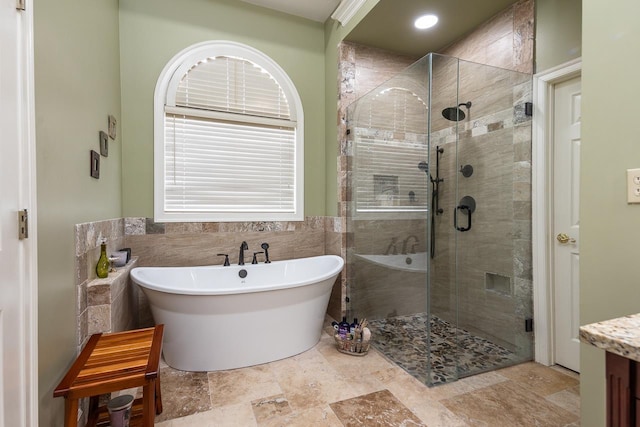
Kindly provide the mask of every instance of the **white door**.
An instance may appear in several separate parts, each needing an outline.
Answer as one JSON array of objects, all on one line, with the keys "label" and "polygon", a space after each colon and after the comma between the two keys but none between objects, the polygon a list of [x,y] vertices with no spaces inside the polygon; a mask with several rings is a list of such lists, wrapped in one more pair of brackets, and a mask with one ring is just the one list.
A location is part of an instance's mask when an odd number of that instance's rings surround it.
[{"label": "white door", "polygon": [[553,242],[554,330],[555,363],[575,371],[579,372],[579,265],[579,190],[581,127],[581,78],[577,77],[555,85],[554,108],[553,190]]},{"label": "white door", "polygon": [[33,240],[18,240],[18,210],[33,207],[28,204],[32,201],[31,174],[30,166],[33,158],[30,142],[33,138],[30,132],[32,104],[27,101],[29,89],[33,86],[25,83],[32,70],[26,64],[32,64],[32,56],[27,57],[31,27],[31,16],[16,9],[16,0],[0,0],[0,104],[0,366],[0,427],[36,425],[34,404],[35,362],[35,329],[34,320],[31,316],[35,310],[35,288],[32,275],[31,254],[35,247]]}]

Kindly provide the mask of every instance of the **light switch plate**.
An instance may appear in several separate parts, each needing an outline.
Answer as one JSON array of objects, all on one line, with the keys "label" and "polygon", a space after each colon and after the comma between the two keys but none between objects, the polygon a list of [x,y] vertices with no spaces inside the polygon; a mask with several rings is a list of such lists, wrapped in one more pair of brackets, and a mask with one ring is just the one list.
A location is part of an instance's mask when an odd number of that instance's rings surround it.
[{"label": "light switch plate", "polygon": [[116,136],[116,123],[117,123],[116,119],[113,115],[109,115],[108,118],[108,134],[111,139],[115,140]]},{"label": "light switch plate", "polygon": [[90,150],[90,173],[91,177],[98,179],[99,179],[100,175],[100,154],[93,150]]},{"label": "light switch plate", "polygon": [[628,203],[640,203],[640,169],[627,169],[627,199]]},{"label": "light switch plate", "polygon": [[108,157],[108,134],[103,131],[99,131],[100,152],[101,156]]}]

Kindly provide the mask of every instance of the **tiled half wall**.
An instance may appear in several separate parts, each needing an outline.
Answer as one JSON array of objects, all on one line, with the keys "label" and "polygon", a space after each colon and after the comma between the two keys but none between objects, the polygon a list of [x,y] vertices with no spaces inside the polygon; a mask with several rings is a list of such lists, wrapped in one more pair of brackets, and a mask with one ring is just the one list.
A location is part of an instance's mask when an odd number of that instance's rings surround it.
[{"label": "tiled half wall", "polygon": [[136,264],[136,260],[132,260],[126,267],[120,268],[115,272],[110,272],[108,277],[104,279],[98,279],[95,271],[95,267],[100,255],[100,243],[104,237],[107,241],[107,253],[109,254],[124,247],[124,218],[78,224],[75,227],[75,240],[76,254],[75,263],[76,269],[77,333],[77,351],[79,352],[92,334],[103,332],[114,332],[130,329],[136,326],[137,318],[136,290],[130,286],[128,272]]},{"label": "tiled half wall", "polygon": [[[131,217],[79,224],[75,226],[76,256],[77,322],[78,352],[91,334],[99,332],[112,332],[151,325],[152,320],[146,299],[130,281],[128,272],[135,266],[189,266],[222,264],[225,257],[217,257],[218,253],[228,253],[231,263],[237,263],[240,244],[245,240],[250,248],[245,253],[250,262],[253,253],[262,251],[260,245],[264,242],[269,243],[269,254],[271,261],[331,254],[345,256],[343,251],[346,246],[341,220],[337,218],[314,216],[299,222],[180,223],[155,223],[151,218]],[[133,261],[127,267],[110,274],[106,280],[96,280],[95,266],[100,254],[100,241],[103,237],[108,239],[108,253],[123,247],[131,248]],[[334,287],[329,304],[328,313],[338,319],[344,309],[342,281],[339,277]],[[262,261],[265,255],[261,254],[257,258]]]}]

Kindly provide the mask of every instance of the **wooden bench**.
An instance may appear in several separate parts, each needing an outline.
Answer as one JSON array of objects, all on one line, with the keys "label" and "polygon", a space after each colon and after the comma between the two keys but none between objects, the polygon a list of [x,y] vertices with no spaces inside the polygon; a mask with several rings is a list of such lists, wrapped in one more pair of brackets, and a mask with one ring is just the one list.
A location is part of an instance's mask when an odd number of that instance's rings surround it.
[{"label": "wooden bench", "polygon": [[90,397],[87,426],[109,426],[109,418],[105,406],[99,407],[99,395],[137,387],[143,387],[143,397],[134,401],[131,416],[130,427],[139,426],[150,427],[154,425],[155,415],[162,412],[159,370],[159,362],[162,346],[163,324],[150,328],[107,334],[93,334],[74,363],[54,391],[54,397],[65,397],[65,427],[77,427],[78,402],[81,398]]}]

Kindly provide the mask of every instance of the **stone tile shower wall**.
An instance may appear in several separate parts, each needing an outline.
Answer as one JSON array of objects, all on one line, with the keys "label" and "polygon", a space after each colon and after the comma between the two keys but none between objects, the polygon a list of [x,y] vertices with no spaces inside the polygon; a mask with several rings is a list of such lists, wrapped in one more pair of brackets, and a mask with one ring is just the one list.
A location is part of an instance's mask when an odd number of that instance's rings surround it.
[{"label": "stone tile shower wall", "polygon": [[525,73],[533,73],[534,25],[534,0],[521,0],[491,18],[467,36],[438,51],[438,53],[455,57],[464,60]]},{"label": "stone tile shower wall", "polygon": [[[531,119],[523,114],[524,102],[531,100],[531,83],[527,82],[510,89],[504,99],[493,104],[495,113],[471,118],[458,124],[459,136],[456,154],[455,135],[450,127],[431,134],[432,147],[438,146],[444,149],[440,162],[441,176],[444,180],[440,193],[440,205],[446,209],[436,220],[437,249],[435,258],[431,264],[431,307],[434,313],[445,320],[454,321],[456,315],[459,326],[511,349],[520,348],[528,342],[524,327],[525,318],[532,316],[530,179],[531,165],[530,159]],[[460,233],[453,228],[453,207],[458,205],[460,197],[471,195],[477,204],[473,217],[473,226],[469,232]],[[459,172],[461,165],[470,164],[475,171],[468,179]],[[509,105],[503,108],[495,104],[506,101]],[[460,215],[463,223],[467,215]],[[457,279],[457,289],[452,283]]]},{"label": "stone tile shower wall", "polygon": [[[480,69],[471,64],[460,68],[460,102],[472,101],[471,117],[459,127],[458,164],[454,164],[455,158],[443,156],[441,162],[445,180],[458,180],[460,195],[472,194],[479,205],[473,218],[476,230],[468,233],[459,233],[458,296],[460,326],[512,349],[518,348],[522,354],[530,354],[531,334],[524,331],[525,319],[533,317],[532,295],[531,206],[531,118],[524,115],[524,103],[532,100],[531,81],[511,87],[508,81],[502,81],[503,73]],[[521,0],[499,13],[466,37],[443,49],[441,53],[477,63],[527,73],[533,71],[534,15],[534,0]],[[443,316],[451,309],[455,291],[448,284],[455,271],[449,262],[452,258],[454,230],[443,221],[435,225],[442,252],[449,257],[436,257],[432,274],[432,301]],[[441,127],[432,136],[432,145],[447,145],[447,129]],[[457,172],[462,164],[474,165],[474,174],[467,179]],[[443,191],[441,199],[446,206],[456,206],[450,195]],[[507,284],[492,288],[492,278]],[[506,94],[500,92],[501,85],[509,88]]]}]

